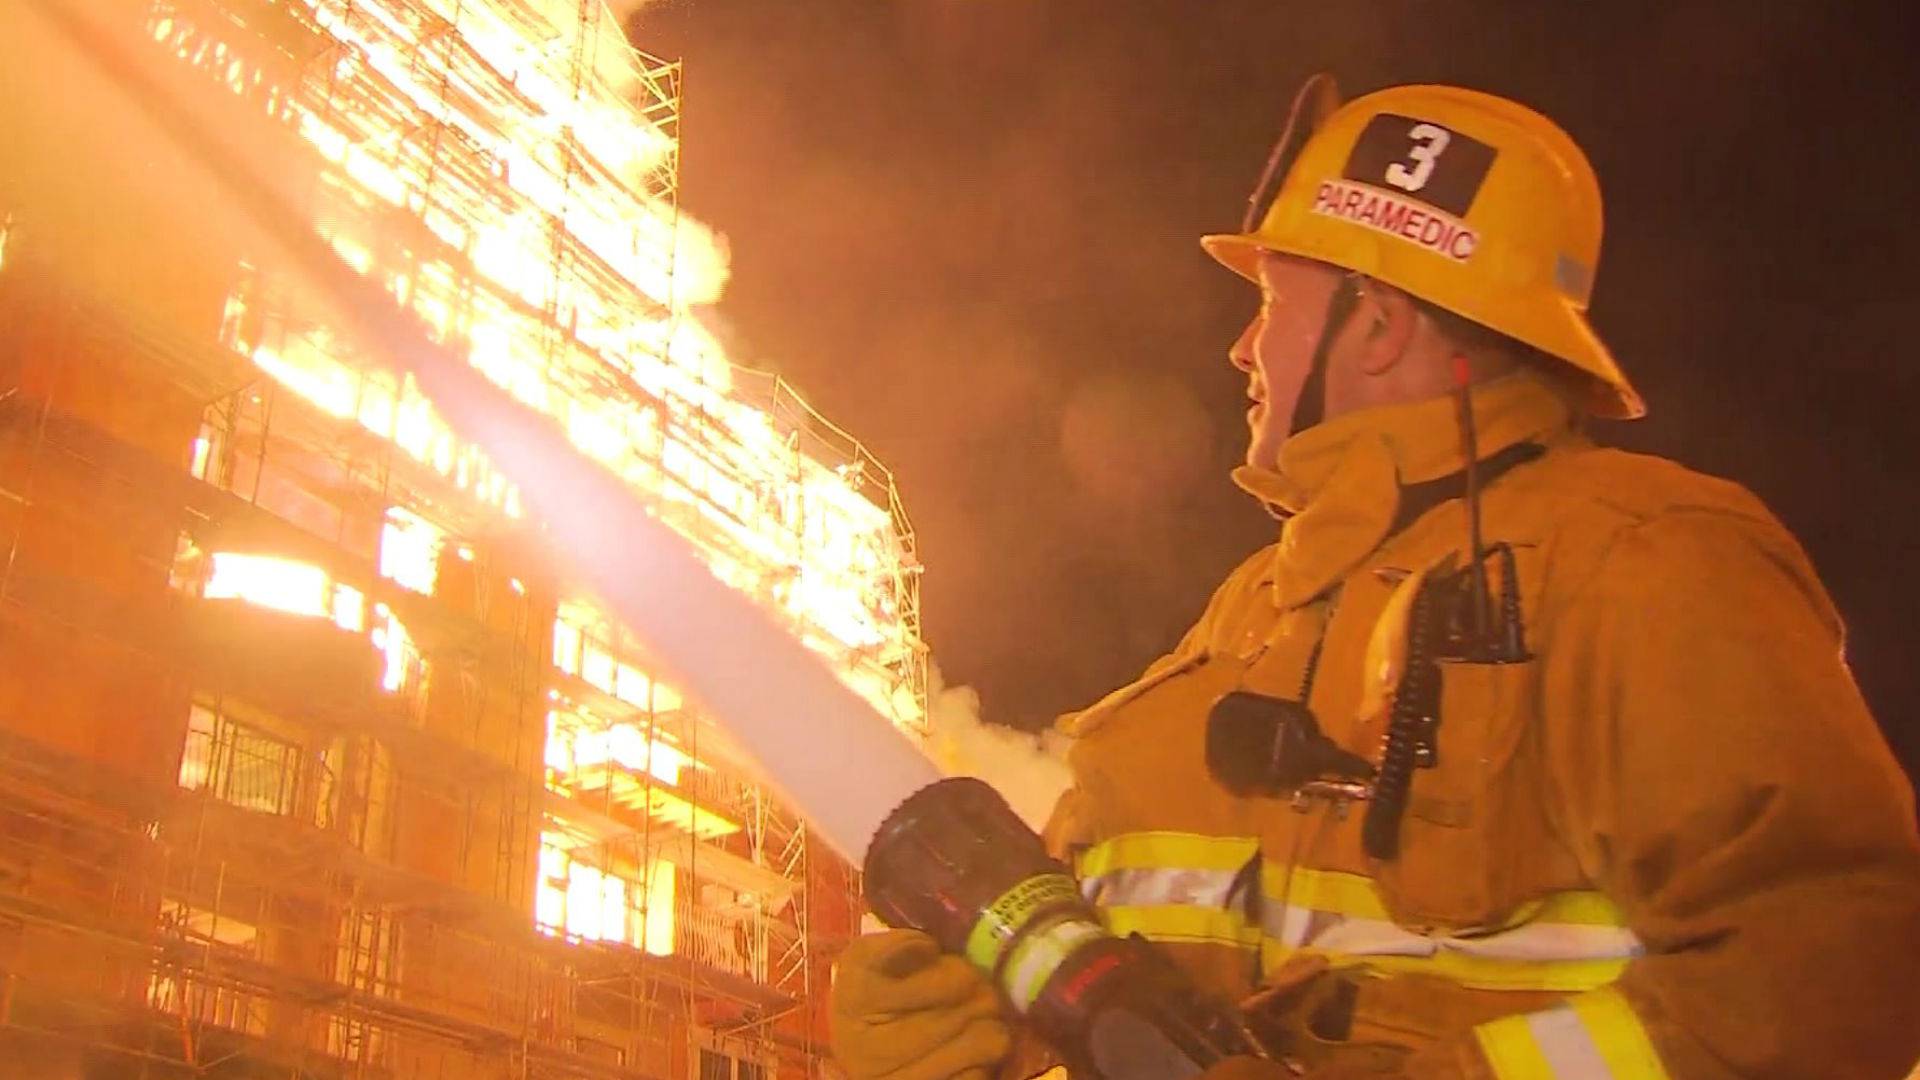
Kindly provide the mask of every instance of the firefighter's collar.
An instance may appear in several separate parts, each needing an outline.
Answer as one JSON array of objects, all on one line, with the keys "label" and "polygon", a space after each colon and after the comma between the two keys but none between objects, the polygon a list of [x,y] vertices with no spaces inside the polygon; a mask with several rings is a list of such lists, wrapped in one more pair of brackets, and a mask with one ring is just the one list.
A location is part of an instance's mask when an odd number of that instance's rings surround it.
[{"label": "firefighter's collar", "polygon": [[[1455,399],[1451,395],[1414,403],[1363,410],[1337,417],[1289,439],[1282,447],[1277,470],[1243,466],[1232,473],[1235,482],[1279,515],[1284,523],[1272,571],[1276,601],[1284,610],[1310,601],[1345,576],[1388,537],[1398,509],[1401,487],[1436,480],[1464,469]],[[1472,392],[1479,450],[1483,458],[1523,441],[1537,440],[1568,427],[1571,412],[1559,394],[1540,376],[1525,370],[1486,383]]]}]

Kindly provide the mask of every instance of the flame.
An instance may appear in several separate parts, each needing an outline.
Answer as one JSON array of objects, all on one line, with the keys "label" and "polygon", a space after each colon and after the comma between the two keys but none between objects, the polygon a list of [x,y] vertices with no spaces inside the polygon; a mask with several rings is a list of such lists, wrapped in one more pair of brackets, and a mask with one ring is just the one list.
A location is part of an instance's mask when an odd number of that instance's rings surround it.
[{"label": "flame", "polygon": [[[341,630],[353,634],[368,633],[366,596],[360,589],[334,580],[322,566],[289,558],[237,552],[212,552],[207,555],[208,572],[199,594],[206,599],[230,599],[299,616],[328,619]],[[382,687],[390,692],[402,689],[409,671],[418,667],[419,659],[405,628],[384,603],[373,606],[376,620],[369,639],[383,659]]]},{"label": "flame", "polygon": [[692,756],[658,736],[650,737],[632,722],[622,721],[596,728],[576,714],[564,714],[556,709],[548,714],[547,766],[564,776],[583,770],[614,765],[633,773],[646,773],[667,784],[679,785],[683,770],[698,765]]},{"label": "flame", "polygon": [[356,633],[364,629],[364,596],[357,589],[333,582],[325,569],[317,565],[273,556],[216,551],[210,555],[211,569],[201,594],[206,599],[237,599],[254,605],[296,615],[329,619],[342,629]]},{"label": "flame", "polygon": [[[910,727],[923,721],[914,567],[890,489],[884,506],[865,493],[888,482],[865,474],[870,460],[775,381],[734,366],[695,310],[719,297],[728,274],[724,242],[676,206],[678,68],[631,49],[605,5],[567,0],[272,0],[316,35],[316,69],[293,81],[262,71],[217,36],[234,28],[201,28],[164,0],[155,0],[149,31],[160,47],[250,99],[311,147],[317,167],[315,222],[342,259],[379,282],[444,344],[520,401],[552,418],[581,452],[623,477],[701,550],[717,577],[763,598],[875,705]],[[517,518],[520,496],[474,446],[448,427],[414,386],[333,337],[321,320],[266,317],[275,305],[269,278],[248,267],[227,303],[221,339],[319,412],[383,438],[481,505]],[[583,651],[573,673],[624,700],[660,691],[622,661]],[[395,622],[376,630],[389,645],[405,637]],[[395,580],[431,582],[418,567]]]},{"label": "flame", "polygon": [[196,437],[191,445],[191,456],[189,466],[190,474],[198,479],[207,479],[211,461],[212,442],[205,434]]},{"label": "flame", "polygon": [[400,507],[393,507],[388,510],[382,529],[378,552],[378,573],[403,587],[425,595],[432,595],[436,586],[439,560],[445,536],[441,530],[425,519]]},{"label": "flame", "polygon": [[[231,24],[198,26],[167,0],[153,0],[150,34],[161,49],[249,101],[312,150],[313,222],[337,254],[418,317],[434,339],[561,430],[580,452],[622,478],[694,545],[718,578],[761,599],[865,697],[906,726],[925,719],[912,540],[885,471],[772,377],[735,366],[698,311],[721,296],[728,272],[724,240],[676,206],[678,69],[632,50],[599,0],[266,0],[314,36],[303,71],[264,70],[220,36],[246,32]],[[330,423],[342,446],[380,439],[426,504],[520,517],[520,493],[403,377],[331,330],[323,306],[293,294],[270,267],[243,266],[225,305],[219,340]],[[592,792],[700,840],[740,832],[742,825],[703,805],[701,764],[653,722],[684,707],[680,694],[654,677],[620,630],[582,599],[566,599],[552,622],[553,685],[545,751],[548,786],[564,796]],[[551,819],[541,838],[534,918],[542,931],[672,953],[678,931],[674,864],[658,858],[610,859]],[[312,567],[229,571],[222,588],[335,619],[378,651],[381,688],[397,694],[420,685],[426,665],[396,613]],[[431,595],[443,558],[474,556],[427,519],[395,507],[382,523],[377,572],[400,588]],[[193,474],[206,479],[226,451],[205,436],[192,449]]]},{"label": "flame", "polygon": [[598,628],[600,621],[590,605],[575,601],[564,605],[554,623],[552,661],[556,668],[633,707],[659,715],[675,712],[683,707],[683,697],[670,686],[651,677],[638,666],[620,658],[615,647]]},{"label": "flame", "polygon": [[675,949],[675,901],[676,869],[669,861],[656,859],[650,862],[643,886],[646,899],[642,914],[642,937],[636,944],[648,953],[659,956],[671,955]]},{"label": "flame", "polygon": [[542,832],[534,918],[539,929],[550,934],[564,933],[581,939],[623,942],[660,956],[672,955],[675,942],[675,869],[672,863],[660,858],[647,861],[644,872],[630,878],[574,858],[571,839],[562,832]]},{"label": "flame", "polygon": [[381,655],[382,663],[380,678],[381,689],[390,693],[399,693],[414,684],[424,664],[405,626],[384,602],[375,605],[376,623],[369,639]]}]

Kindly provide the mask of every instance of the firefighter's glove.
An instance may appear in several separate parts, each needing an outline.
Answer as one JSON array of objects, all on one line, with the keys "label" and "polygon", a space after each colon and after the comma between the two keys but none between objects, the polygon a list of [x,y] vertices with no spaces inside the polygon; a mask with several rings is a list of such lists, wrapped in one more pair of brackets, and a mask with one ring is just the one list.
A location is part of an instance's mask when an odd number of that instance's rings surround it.
[{"label": "firefighter's glove", "polygon": [[1000,1013],[998,999],[986,979],[961,957],[941,954],[933,939],[917,931],[897,930],[856,938],[838,960],[831,996],[831,1040],[835,1055],[851,1080],[984,1080],[1010,1050],[1010,1032]]}]

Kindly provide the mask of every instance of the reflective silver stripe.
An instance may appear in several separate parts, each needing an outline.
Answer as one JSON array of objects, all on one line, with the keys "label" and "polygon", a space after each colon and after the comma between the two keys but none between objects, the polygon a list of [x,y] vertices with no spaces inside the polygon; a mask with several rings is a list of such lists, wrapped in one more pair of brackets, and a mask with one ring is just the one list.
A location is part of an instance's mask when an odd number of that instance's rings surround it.
[{"label": "reflective silver stripe", "polygon": [[1376,881],[1358,873],[1262,862],[1257,839],[1152,831],[1116,835],[1083,851],[1078,858],[1084,896],[1104,910],[1106,921],[1156,940],[1216,943],[1260,949],[1262,966],[1271,968],[1295,950],[1306,949],[1391,970],[1423,970],[1472,987],[1585,992],[1609,984],[1643,948],[1615,905],[1599,892],[1575,890],[1535,898],[1512,913],[1506,929],[1428,934],[1401,927],[1392,920]]},{"label": "reflective silver stripe", "polygon": [[1239,872],[1259,858],[1258,840],[1251,837],[1222,837],[1164,831],[1123,834],[1088,847],[1076,857],[1076,869],[1084,877],[1097,877],[1121,869],[1165,870],[1170,869],[1194,869]]},{"label": "reflective silver stripe", "polygon": [[1366,956],[1431,956],[1445,948],[1445,939],[1418,934],[1389,922],[1336,915],[1320,933],[1305,944],[1317,950],[1338,954]]},{"label": "reflective silver stripe", "polygon": [[1492,934],[1474,936],[1422,935],[1385,920],[1363,918],[1291,906],[1262,913],[1262,929],[1269,937],[1287,948],[1307,947],[1335,954],[1425,956],[1447,951],[1487,959],[1540,962],[1545,961],[1627,959],[1643,954],[1644,947],[1628,928],[1590,925],[1535,923]]},{"label": "reflective silver stripe", "polygon": [[[1309,947],[1330,953],[1360,956],[1430,956],[1445,951],[1491,960],[1544,961],[1629,959],[1644,951],[1635,934],[1623,927],[1575,924],[1531,923],[1496,933],[1476,936],[1423,935],[1386,921],[1297,906],[1274,908],[1270,903],[1262,915],[1261,930],[1272,940],[1287,948]],[[1108,907],[1180,905],[1230,911],[1240,903],[1234,889],[1244,881],[1240,873],[1220,870],[1132,868],[1112,871],[1081,883],[1084,895],[1093,903]]]},{"label": "reflective silver stripe", "polygon": [[1629,1080],[1629,1078],[1616,1078],[1586,1026],[1572,1007],[1559,1006],[1550,1009],[1525,1015],[1524,1020],[1539,1051],[1551,1068],[1554,1080]]},{"label": "reflective silver stripe", "polygon": [[1130,868],[1114,870],[1082,881],[1082,893],[1093,903],[1110,906],[1147,906],[1177,904],[1224,909],[1234,900],[1233,887],[1242,874],[1231,870],[1170,868]]},{"label": "reflective silver stripe", "polygon": [[[1271,939],[1286,947],[1295,948],[1318,942],[1334,929],[1353,920],[1338,913],[1290,905],[1273,911],[1272,902],[1268,901],[1269,909],[1262,912],[1262,930]],[[1370,923],[1375,920],[1359,920]]]},{"label": "reflective silver stripe", "polygon": [[1276,910],[1263,909],[1261,915],[1261,929],[1266,936],[1289,947],[1297,947],[1316,933],[1310,924],[1316,915],[1323,914],[1301,907],[1284,907]]},{"label": "reflective silver stripe", "polygon": [[1047,980],[1059,966],[1062,960],[1079,945],[1102,934],[1101,927],[1075,919],[1058,922],[1023,940],[1010,958],[1002,977],[1008,996],[1020,1013],[1025,1014],[1039,995]]},{"label": "reflective silver stripe", "polygon": [[1443,947],[1466,954],[1485,958],[1536,961],[1576,959],[1629,959],[1644,954],[1644,946],[1633,932],[1625,927],[1571,924],[1535,923],[1484,936],[1443,938]]},{"label": "reflective silver stripe", "polygon": [[1473,1028],[1474,1037],[1494,1075],[1501,1080],[1670,1080],[1669,1074],[1630,1003],[1612,986],[1569,997],[1563,1004],[1538,1012],[1503,1017]]}]

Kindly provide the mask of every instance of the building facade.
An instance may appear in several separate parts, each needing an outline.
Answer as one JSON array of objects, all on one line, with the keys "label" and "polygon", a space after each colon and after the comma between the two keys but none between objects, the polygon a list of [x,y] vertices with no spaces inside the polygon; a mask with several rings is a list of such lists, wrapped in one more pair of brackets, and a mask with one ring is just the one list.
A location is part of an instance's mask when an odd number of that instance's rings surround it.
[{"label": "building facade", "polygon": [[[881,711],[911,730],[923,724],[927,691],[912,537],[885,469],[773,378],[735,367],[699,317],[725,272],[709,235],[677,210],[679,67],[633,51],[600,0],[24,0],[0,16],[8,57],[0,188],[0,1075],[30,1077],[582,1077],[741,1080],[827,1075],[820,1004],[831,954],[859,923],[858,880],[749,771],[693,700],[650,665],[642,634],[611,619],[546,549],[516,490],[379,349],[355,334],[241,207],[265,190],[447,347],[565,431],[586,458],[616,472],[732,586],[756,596]],[[217,166],[181,124],[236,149],[244,169]]]}]

